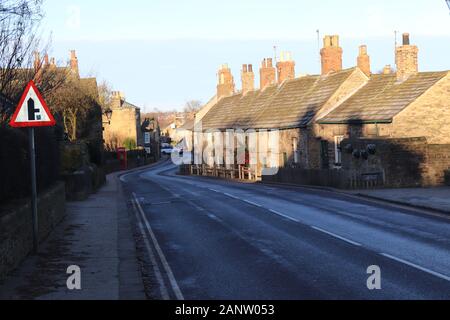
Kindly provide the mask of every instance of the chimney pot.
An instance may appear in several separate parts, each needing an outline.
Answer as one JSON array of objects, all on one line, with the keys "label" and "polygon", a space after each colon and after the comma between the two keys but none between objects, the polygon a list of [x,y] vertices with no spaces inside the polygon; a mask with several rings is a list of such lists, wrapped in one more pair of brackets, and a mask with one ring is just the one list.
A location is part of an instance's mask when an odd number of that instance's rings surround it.
[{"label": "chimney pot", "polygon": [[388,75],[386,74],[391,74],[392,72],[392,70],[391,65],[386,65],[383,70],[383,74]]},{"label": "chimney pot", "polygon": [[397,77],[398,81],[404,81],[410,76],[418,73],[418,56],[419,50],[417,46],[410,44],[410,37],[409,33],[403,33],[403,45],[396,48],[396,57],[397,73]]},{"label": "chimney pot", "polygon": [[403,45],[410,45],[410,34],[408,33],[404,33],[403,36]]}]

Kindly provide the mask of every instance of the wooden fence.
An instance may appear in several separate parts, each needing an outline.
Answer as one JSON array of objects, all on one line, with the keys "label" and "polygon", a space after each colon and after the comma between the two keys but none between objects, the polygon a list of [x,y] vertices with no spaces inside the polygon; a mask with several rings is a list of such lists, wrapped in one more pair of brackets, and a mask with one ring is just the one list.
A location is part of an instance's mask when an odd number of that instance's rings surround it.
[{"label": "wooden fence", "polygon": [[329,187],[344,189],[367,189],[381,187],[385,185],[385,178],[383,172],[368,173],[364,174],[343,170],[310,170],[290,167],[280,168],[276,174],[272,175],[265,175],[261,177],[257,176],[255,171],[245,166],[221,167],[213,167],[205,165],[185,165],[180,168],[180,173],[186,175],[208,176],[212,177],[255,181],[260,180],[264,182],[281,183]]}]

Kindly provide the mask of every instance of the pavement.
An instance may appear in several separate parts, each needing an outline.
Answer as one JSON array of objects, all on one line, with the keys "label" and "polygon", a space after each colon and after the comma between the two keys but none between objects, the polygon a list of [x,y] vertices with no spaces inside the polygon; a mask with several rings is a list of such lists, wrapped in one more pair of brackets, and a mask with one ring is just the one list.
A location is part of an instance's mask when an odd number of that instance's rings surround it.
[{"label": "pavement", "polygon": [[[122,195],[121,186],[116,174],[108,175],[106,185],[85,201],[67,203],[67,215],[63,222],[57,227],[49,238],[42,244],[38,255],[28,257],[20,268],[14,272],[0,287],[0,299],[51,300],[88,300],[95,299],[108,300],[129,299],[138,300],[146,298],[144,287],[136,254],[133,228],[124,199]],[[70,266],[78,266],[81,270],[81,290],[68,290],[66,282],[69,276],[66,269]]]},{"label": "pavement", "polygon": [[445,213],[450,214],[450,187],[440,187],[436,188],[417,188],[395,189],[386,189],[364,190],[352,191],[351,193],[375,199],[383,200],[419,208],[434,210]]},{"label": "pavement", "polygon": [[[175,167],[169,161],[145,171],[135,172],[121,176],[125,194],[132,204],[131,208],[141,229],[143,243],[139,256],[147,256],[147,272],[152,278],[154,284],[151,296],[156,299],[230,299],[234,300],[359,299],[450,299],[450,218],[404,207],[326,190],[242,183],[199,177],[177,176]],[[381,290],[370,290],[366,284],[374,265],[380,268]]]},{"label": "pavement", "polygon": [[[97,299],[110,300],[126,299],[189,300],[229,299],[234,300],[379,299],[450,299],[450,216],[436,215],[424,210],[374,200],[331,190],[219,180],[202,177],[178,176],[176,167],[168,160],[148,167],[109,176],[105,187],[85,201],[69,203],[67,217],[42,246],[39,255],[29,257],[0,288],[0,299],[83,300]],[[80,266],[82,290],[67,290],[67,267]],[[374,265],[380,269],[381,290],[370,290],[366,284]]]}]

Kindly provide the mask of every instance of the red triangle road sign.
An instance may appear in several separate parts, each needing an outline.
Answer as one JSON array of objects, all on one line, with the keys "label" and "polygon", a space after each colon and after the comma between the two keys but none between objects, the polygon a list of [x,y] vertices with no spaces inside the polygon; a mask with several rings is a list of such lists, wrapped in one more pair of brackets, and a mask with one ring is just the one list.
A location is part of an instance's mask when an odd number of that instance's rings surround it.
[{"label": "red triangle road sign", "polygon": [[56,122],[41,94],[33,81],[30,81],[25,90],[20,101],[10,122],[10,126],[15,128],[36,127],[44,127],[55,126]]}]

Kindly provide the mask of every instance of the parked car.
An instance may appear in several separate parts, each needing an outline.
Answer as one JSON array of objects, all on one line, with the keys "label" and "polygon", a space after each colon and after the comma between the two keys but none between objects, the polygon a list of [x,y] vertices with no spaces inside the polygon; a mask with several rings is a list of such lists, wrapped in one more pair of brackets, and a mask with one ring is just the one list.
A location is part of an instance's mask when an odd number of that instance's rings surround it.
[{"label": "parked car", "polygon": [[161,154],[166,155],[170,155],[174,152],[174,148],[173,147],[169,145],[170,146],[163,146],[161,149]]}]

